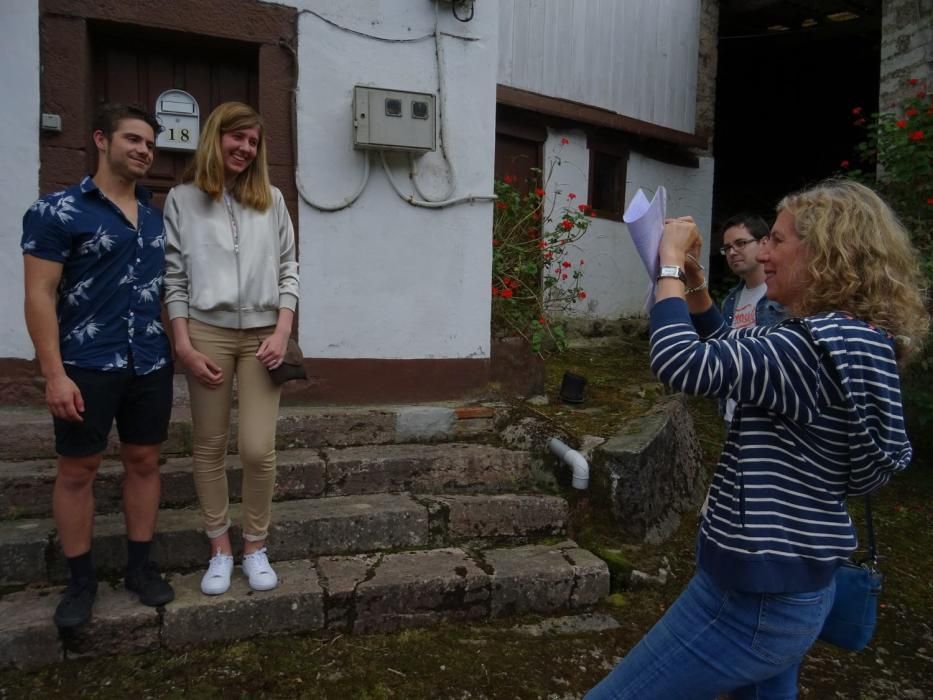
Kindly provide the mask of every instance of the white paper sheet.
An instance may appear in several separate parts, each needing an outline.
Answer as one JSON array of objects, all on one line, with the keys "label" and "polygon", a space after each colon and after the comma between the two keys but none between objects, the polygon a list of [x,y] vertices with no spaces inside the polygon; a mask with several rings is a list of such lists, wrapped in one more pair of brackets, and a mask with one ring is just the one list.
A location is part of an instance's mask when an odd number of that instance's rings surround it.
[{"label": "white paper sheet", "polygon": [[650,202],[640,188],[635,194],[623,216],[623,221],[627,225],[636,249],[644,265],[649,278],[645,307],[647,312],[654,304],[654,286],[660,270],[659,257],[659,248],[666,214],[667,192],[663,186],[659,186]]}]

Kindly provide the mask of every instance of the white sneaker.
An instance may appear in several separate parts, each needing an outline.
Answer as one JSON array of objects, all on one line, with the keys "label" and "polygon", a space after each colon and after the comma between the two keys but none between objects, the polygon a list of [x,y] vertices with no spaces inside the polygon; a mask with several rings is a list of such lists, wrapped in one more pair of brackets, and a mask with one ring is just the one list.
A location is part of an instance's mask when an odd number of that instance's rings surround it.
[{"label": "white sneaker", "polygon": [[232,571],[234,565],[234,561],[232,555],[224,555],[219,549],[211,559],[208,568],[201,581],[201,589],[204,594],[209,595],[218,595],[227,591],[230,585]]},{"label": "white sneaker", "polygon": [[278,582],[277,575],[269,563],[266,553],[266,547],[255,552],[244,556],[242,562],[242,567],[244,574],[248,577],[250,586],[253,590],[262,591],[270,590],[276,587]]}]

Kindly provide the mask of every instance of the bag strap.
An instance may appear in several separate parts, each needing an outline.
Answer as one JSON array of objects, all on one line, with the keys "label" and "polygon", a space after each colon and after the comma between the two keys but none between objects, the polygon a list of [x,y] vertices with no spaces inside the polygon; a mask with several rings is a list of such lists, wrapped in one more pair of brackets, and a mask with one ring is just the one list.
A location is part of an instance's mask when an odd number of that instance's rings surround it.
[{"label": "bag strap", "polygon": [[865,495],[865,516],[868,541],[868,561],[874,567],[877,563],[877,551],[875,534],[873,525],[871,503],[870,496]]}]

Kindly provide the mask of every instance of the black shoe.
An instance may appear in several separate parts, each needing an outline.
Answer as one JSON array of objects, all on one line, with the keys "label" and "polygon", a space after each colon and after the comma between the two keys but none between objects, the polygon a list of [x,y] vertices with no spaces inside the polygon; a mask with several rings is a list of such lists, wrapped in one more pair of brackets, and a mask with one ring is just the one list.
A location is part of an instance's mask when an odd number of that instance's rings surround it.
[{"label": "black shoe", "polygon": [[96,597],[97,587],[96,580],[75,583],[71,582],[66,589],[61,600],[56,609],[53,619],[55,624],[60,628],[74,628],[84,624],[90,620],[93,605]]},{"label": "black shoe", "polygon": [[174,590],[165,580],[159,572],[158,568],[151,562],[142,567],[126,572],[124,582],[125,588],[138,594],[140,602],[148,606],[155,607],[167,604],[174,599]]}]

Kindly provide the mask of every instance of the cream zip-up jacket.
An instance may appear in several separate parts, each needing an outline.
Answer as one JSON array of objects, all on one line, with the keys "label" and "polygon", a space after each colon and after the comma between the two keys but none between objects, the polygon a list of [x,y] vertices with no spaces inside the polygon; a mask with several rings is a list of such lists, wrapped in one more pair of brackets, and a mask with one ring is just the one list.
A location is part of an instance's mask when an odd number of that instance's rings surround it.
[{"label": "cream zip-up jacket", "polygon": [[191,182],[174,187],[169,193],[164,208],[166,243],[165,301],[170,319],[187,317],[215,326],[236,329],[253,328],[276,325],[279,307],[295,310],[299,295],[299,282],[293,226],[280,191],[273,186],[273,205],[264,212],[243,206],[231,197],[230,202],[237,227],[232,225],[225,201],[215,201]]}]

